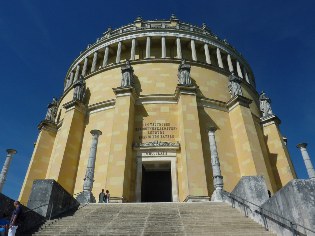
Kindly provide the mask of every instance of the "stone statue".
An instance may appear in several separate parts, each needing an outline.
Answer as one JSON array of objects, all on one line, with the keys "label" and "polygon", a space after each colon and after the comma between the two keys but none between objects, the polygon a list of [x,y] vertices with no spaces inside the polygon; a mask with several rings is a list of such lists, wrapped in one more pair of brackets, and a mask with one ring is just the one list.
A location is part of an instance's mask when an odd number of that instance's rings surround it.
[{"label": "stone statue", "polygon": [[66,80],[64,90],[66,90],[70,85],[70,78],[69,76]]},{"label": "stone statue", "polygon": [[259,98],[260,104],[260,109],[262,113],[263,117],[270,115],[274,115],[273,114],[271,107],[271,99],[268,97],[266,95],[264,91],[262,91]]},{"label": "stone statue", "polygon": [[186,64],[186,60],[184,58],[181,62],[181,63],[178,68],[178,81],[179,85],[190,86],[192,85],[191,78],[190,79],[190,74],[191,66],[188,64]]},{"label": "stone statue", "polygon": [[229,93],[230,93],[232,97],[239,95],[243,95],[241,87],[240,83],[241,85],[242,80],[241,78],[237,76],[232,72],[230,76],[229,77],[229,83],[228,87],[229,89]]},{"label": "stone statue", "polygon": [[134,71],[131,65],[129,60],[127,60],[125,65],[121,67],[122,77],[121,83],[121,87],[128,87],[133,86],[134,82],[134,77],[133,73]]},{"label": "stone statue", "polygon": [[45,118],[46,121],[54,122],[57,114],[57,104],[58,102],[55,97],[53,97],[52,102],[48,104],[48,108]]},{"label": "stone statue", "polygon": [[78,80],[75,82],[73,86],[74,90],[73,96],[73,100],[77,100],[81,102],[83,102],[83,101],[85,97],[86,88],[86,84],[83,76],[81,75],[80,75]]}]

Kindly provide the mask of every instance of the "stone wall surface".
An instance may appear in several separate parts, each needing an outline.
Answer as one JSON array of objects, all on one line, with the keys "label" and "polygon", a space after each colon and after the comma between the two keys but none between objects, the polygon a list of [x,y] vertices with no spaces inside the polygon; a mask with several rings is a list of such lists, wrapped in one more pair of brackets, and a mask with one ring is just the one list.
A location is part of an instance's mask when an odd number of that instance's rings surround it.
[{"label": "stone wall surface", "polygon": [[[265,209],[269,211],[274,212],[282,216],[291,221],[306,227],[314,231],[314,233],[312,234],[306,230],[307,235],[314,235],[315,235],[315,179],[301,180],[303,179],[296,179],[289,182],[286,186],[281,189],[271,198],[266,201],[262,206]],[[300,226],[295,226],[296,229],[304,233],[304,230]],[[277,219],[282,222],[281,218]]]},{"label": "stone wall surface", "polygon": [[60,185],[54,180],[48,179],[44,180],[36,180],[34,181],[28,204],[27,206],[32,209],[39,214],[47,218],[52,218],[66,211],[76,207],[79,205],[78,201],[74,199],[72,195],[71,195]]},{"label": "stone wall surface", "polygon": [[267,199],[268,201],[268,190],[263,176],[243,176],[231,193],[257,205],[262,205]]},{"label": "stone wall surface", "polygon": [[[32,210],[23,205],[22,204],[23,219],[17,231],[17,235],[24,235],[23,231],[24,232],[27,231],[43,223],[45,219],[44,217]],[[1,193],[0,194],[0,217],[2,218],[3,214],[5,214],[9,219],[14,209],[14,205],[13,204],[15,200],[12,199]]]},{"label": "stone wall surface", "polygon": [[[268,196],[266,184],[264,178],[261,176],[243,176],[230,195],[226,192],[224,201],[229,203],[234,207],[238,209],[246,215],[262,225],[269,230],[283,236],[300,235],[315,235],[315,180],[298,180],[296,179],[291,181],[284,187],[277,192],[270,198]],[[303,226],[311,230],[305,230],[302,226]]]}]

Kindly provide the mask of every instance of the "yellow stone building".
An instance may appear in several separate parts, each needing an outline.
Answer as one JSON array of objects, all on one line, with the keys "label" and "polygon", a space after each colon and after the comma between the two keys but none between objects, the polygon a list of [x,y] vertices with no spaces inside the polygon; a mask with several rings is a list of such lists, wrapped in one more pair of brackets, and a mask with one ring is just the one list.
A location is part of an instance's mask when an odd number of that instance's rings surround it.
[{"label": "yellow stone building", "polygon": [[[173,15],[170,20],[145,21],[138,17],[133,23],[114,30],[109,29],[75,59],[66,75],[63,94],[58,101],[53,101],[49,106],[45,120],[40,123],[38,137],[22,189],[19,197],[22,203],[27,203],[34,179],[54,179],[71,194],[75,195],[83,191],[83,186],[88,184],[95,197],[103,189],[109,189],[112,199],[127,202],[164,201],[191,201],[209,199],[214,190],[214,177],[223,175],[224,189],[231,192],[242,176],[263,175],[271,192],[277,191],[296,176],[285,144],[279,129],[280,120],[271,112],[270,99],[263,94],[260,96],[256,90],[254,76],[248,62],[225,40],[221,40],[204,25],[198,27],[180,21]],[[214,176],[213,171],[214,159],[217,152],[221,172]]]}]

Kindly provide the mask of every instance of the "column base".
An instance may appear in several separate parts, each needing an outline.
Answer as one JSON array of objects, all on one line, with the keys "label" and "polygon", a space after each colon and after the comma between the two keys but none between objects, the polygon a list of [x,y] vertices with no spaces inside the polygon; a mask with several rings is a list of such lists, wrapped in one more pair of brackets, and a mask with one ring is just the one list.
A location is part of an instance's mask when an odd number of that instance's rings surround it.
[{"label": "column base", "polygon": [[110,197],[109,203],[121,203],[125,202],[123,198],[124,197]]},{"label": "column base", "polygon": [[96,203],[96,201],[95,197],[94,197],[92,192],[88,191],[84,191],[80,193],[76,198],[76,199],[80,204],[95,203]]},{"label": "column base", "polygon": [[216,202],[222,202],[223,200],[223,196],[222,191],[221,189],[218,189],[214,190],[214,191],[211,197],[211,201]]},{"label": "column base", "polygon": [[185,202],[208,202],[210,201],[210,197],[206,196],[195,196],[189,195],[189,197],[188,195],[184,201]]}]

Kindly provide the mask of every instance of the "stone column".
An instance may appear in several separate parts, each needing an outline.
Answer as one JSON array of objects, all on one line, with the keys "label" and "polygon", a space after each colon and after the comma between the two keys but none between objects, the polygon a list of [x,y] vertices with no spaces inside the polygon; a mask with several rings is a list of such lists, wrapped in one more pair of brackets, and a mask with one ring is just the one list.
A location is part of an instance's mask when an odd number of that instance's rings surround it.
[{"label": "stone column", "polygon": [[80,65],[77,65],[75,74],[74,79],[73,83],[74,82],[77,81],[79,77],[79,75]]},{"label": "stone column", "polygon": [[195,41],[193,40],[191,40],[191,44],[192,58],[193,61],[197,61],[197,58],[195,46]]},{"label": "stone column", "polygon": [[245,69],[245,78],[248,83],[250,83],[248,75]]},{"label": "stone column", "polygon": [[299,148],[301,152],[309,177],[310,178],[315,178],[315,171],[310,158],[306,148],[307,147],[307,143],[301,143],[297,145],[297,148]]},{"label": "stone column", "polygon": [[131,53],[130,61],[131,60],[135,60],[135,54],[136,40],[134,37],[132,40]]},{"label": "stone column", "polygon": [[8,169],[12,160],[13,155],[17,153],[17,151],[13,149],[7,149],[7,154],[6,159],[1,172],[0,177],[0,193],[2,193],[2,191],[4,184],[5,183]]},{"label": "stone column", "polygon": [[73,82],[74,76],[74,74],[72,70],[70,74],[70,79],[68,87],[70,87]]},{"label": "stone column", "polygon": [[177,52],[177,57],[178,59],[182,59],[182,58],[181,43],[180,38],[176,38]]},{"label": "stone column", "polygon": [[207,64],[211,64],[210,53],[209,52],[209,48],[208,44],[204,44],[204,49],[205,53],[206,61]]},{"label": "stone column", "polygon": [[151,38],[149,37],[147,37],[146,42],[146,58],[150,58],[150,50]]},{"label": "stone column", "polygon": [[161,39],[162,49],[162,58],[166,58],[166,43],[165,38],[163,35]]},{"label": "stone column", "polygon": [[107,47],[106,45],[105,49],[103,61],[102,67],[105,67],[108,63],[109,49],[108,45]]},{"label": "stone column", "polygon": [[87,166],[85,178],[84,177],[83,191],[87,191],[91,192],[93,187],[94,178],[94,174],[96,157],[97,148],[98,140],[99,136],[103,133],[99,130],[91,130],[90,132],[92,135],[92,142],[91,144],[89,157]]},{"label": "stone column", "polygon": [[237,68],[237,73],[239,77],[243,78],[243,77],[240,65],[238,61],[237,62],[237,66],[236,64]]},{"label": "stone column", "polygon": [[227,59],[229,70],[231,72],[235,71],[234,70],[231,58],[230,54],[228,54]]},{"label": "stone column", "polygon": [[122,43],[120,42],[118,42],[118,45],[116,57],[116,63],[119,63],[121,59],[121,53]]},{"label": "stone column", "polygon": [[96,70],[97,60],[98,52],[96,52],[98,51],[94,52],[94,54],[92,63],[91,72],[94,72]]},{"label": "stone column", "polygon": [[215,138],[215,133],[216,129],[215,127],[211,127],[208,132],[209,141],[210,147],[211,159],[213,175],[214,191],[211,198],[212,201],[222,201],[223,179],[223,177],[221,174],[220,164],[218,155],[216,143]]},{"label": "stone column", "polygon": [[223,64],[220,50],[221,49],[217,48],[217,56],[218,66],[221,68],[223,68]]},{"label": "stone column", "polygon": [[87,56],[84,60],[84,63],[81,75],[84,76],[86,75],[87,66],[88,62],[88,58]]}]

